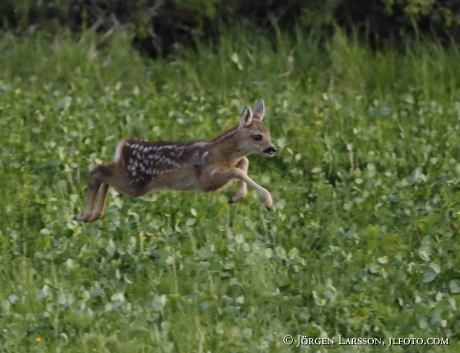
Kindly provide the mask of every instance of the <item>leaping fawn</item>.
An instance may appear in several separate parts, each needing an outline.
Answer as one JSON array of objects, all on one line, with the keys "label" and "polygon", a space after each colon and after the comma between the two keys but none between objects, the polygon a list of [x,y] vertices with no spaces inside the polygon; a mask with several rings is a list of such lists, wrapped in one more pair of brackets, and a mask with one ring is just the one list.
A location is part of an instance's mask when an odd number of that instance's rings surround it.
[{"label": "leaping fawn", "polygon": [[[232,180],[238,179],[242,182],[239,191],[230,199],[231,203],[238,202],[247,196],[247,184],[255,189],[261,197],[266,208],[271,212],[273,205],[270,193],[251,179],[247,174],[249,162],[245,155],[253,152],[273,157],[277,149],[271,142],[268,130],[262,123],[265,110],[264,101],[260,100],[252,113],[251,108],[246,106],[241,115],[239,124],[213,139],[190,142],[181,142],[149,141],[134,139],[124,140],[118,144],[114,158],[115,163],[97,165],[92,169],[89,181],[88,201],[85,210],[73,218],[77,221],[90,222],[100,219],[104,212],[106,198],[109,187],[113,187],[119,192],[132,197],[142,196],[154,189],[199,190],[206,192],[215,191],[228,186]],[[94,205],[99,191],[99,195],[96,207]]]}]

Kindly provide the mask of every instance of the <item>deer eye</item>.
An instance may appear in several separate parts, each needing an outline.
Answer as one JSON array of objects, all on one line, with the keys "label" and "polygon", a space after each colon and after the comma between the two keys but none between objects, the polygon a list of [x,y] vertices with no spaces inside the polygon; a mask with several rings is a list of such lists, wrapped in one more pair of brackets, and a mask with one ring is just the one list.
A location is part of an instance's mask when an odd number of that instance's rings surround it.
[{"label": "deer eye", "polygon": [[257,141],[261,141],[262,140],[262,136],[260,135],[252,135],[252,138]]}]

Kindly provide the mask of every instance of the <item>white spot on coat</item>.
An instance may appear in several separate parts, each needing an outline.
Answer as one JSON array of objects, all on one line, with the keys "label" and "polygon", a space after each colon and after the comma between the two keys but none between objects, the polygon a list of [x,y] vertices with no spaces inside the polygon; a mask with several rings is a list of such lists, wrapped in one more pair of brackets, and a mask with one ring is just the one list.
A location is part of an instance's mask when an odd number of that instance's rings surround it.
[{"label": "white spot on coat", "polygon": [[198,142],[194,142],[191,146],[196,147],[202,147],[206,146],[210,144],[210,142],[204,141],[196,141]]}]

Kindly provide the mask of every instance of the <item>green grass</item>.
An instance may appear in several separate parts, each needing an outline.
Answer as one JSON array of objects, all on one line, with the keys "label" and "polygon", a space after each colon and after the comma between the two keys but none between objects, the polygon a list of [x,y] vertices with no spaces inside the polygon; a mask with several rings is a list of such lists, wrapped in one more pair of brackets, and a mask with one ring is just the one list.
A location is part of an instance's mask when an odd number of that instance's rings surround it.
[{"label": "green grass", "polygon": [[[0,352],[285,352],[301,349],[283,345],[283,336],[383,338],[387,344],[390,337],[449,338],[449,346],[405,345],[395,347],[334,345],[304,347],[303,351],[372,352],[456,352],[460,347],[460,239],[460,156],[460,57],[458,50],[433,43],[419,43],[398,52],[391,48],[374,53],[363,44],[339,34],[325,42],[314,34],[306,36],[299,32],[293,39],[281,33],[270,43],[265,36],[243,27],[222,35],[219,46],[198,45],[197,53],[185,51],[170,60],[147,61],[129,49],[130,34],[121,32],[101,44],[91,33],[75,39],[65,34],[55,39],[38,34],[19,39],[3,34],[0,42]],[[254,105],[260,97],[266,99],[266,123],[279,150],[275,157],[250,156],[249,175],[272,193],[276,211],[268,213],[253,191],[239,204],[226,203],[237,186],[216,194],[159,191],[134,200],[110,191],[105,217],[96,223],[79,225],[70,219],[84,208],[88,175],[94,164],[112,160],[117,141],[132,136],[149,139],[190,140],[212,137],[236,124],[245,104]]]}]

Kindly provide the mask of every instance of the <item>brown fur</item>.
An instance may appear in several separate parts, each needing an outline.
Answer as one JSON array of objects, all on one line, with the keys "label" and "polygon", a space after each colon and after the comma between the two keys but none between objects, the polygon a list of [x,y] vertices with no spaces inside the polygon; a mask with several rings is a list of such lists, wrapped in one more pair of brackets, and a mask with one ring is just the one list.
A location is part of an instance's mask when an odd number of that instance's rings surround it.
[{"label": "brown fur", "polygon": [[[87,222],[94,221],[102,217],[104,211],[106,196],[110,185],[120,192],[131,197],[139,197],[155,189],[190,190],[197,190],[207,192],[219,190],[227,186],[234,180],[241,180],[241,185],[236,195],[231,198],[230,202],[237,202],[247,196],[247,185],[253,187],[259,194],[268,210],[272,210],[273,204],[270,193],[248,177],[247,173],[249,162],[245,156],[252,152],[273,156],[277,148],[270,142],[270,134],[262,122],[264,114],[264,101],[260,100],[253,113],[248,105],[241,114],[240,124],[212,139],[192,142],[183,142],[149,141],[134,139],[124,140],[118,145],[114,162],[95,166],[90,174],[88,201],[84,212],[74,217],[74,220]],[[255,139],[256,134],[261,137],[260,141]],[[98,193],[97,205],[94,207]]]}]

